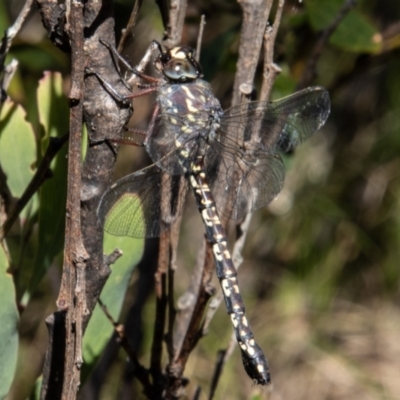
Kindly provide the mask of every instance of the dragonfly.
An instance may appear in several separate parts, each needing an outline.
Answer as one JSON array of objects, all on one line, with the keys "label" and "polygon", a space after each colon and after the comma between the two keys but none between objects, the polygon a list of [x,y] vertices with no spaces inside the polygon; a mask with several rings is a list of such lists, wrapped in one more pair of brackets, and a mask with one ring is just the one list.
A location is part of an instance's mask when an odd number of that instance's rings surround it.
[{"label": "dragonfly", "polygon": [[[239,347],[245,371],[256,384],[267,385],[271,382],[270,367],[262,349],[257,343],[245,313],[245,306],[240,292],[236,270],[227,243],[227,235],[221,222],[220,214],[238,221],[254,210],[267,205],[282,189],[285,175],[283,162],[279,153],[291,151],[324,125],[330,112],[330,100],[328,92],[322,87],[311,87],[274,102],[258,101],[245,102],[224,110],[212,91],[210,84],[202,79],[202,70],[192,47],[180,46],[165,50],[154,40],[150,47],[152,52],[158,52],[153,63],[161,78],[148,77],[149,83],[142,93],[157,92],[157,97],[154,112],[147,131],[144,145],[153,162],[150,166],[129,175],[117,181],[103,195],[98,208],[98,216],[106,232],[118,236],[143,237],[157,237],[170,226],[162,222],[162,208],[173,206],[176,215],[181,214],[183,202],[179,194],[186,192],[176,190],[168,196],[163,195],[160,189],[162,179],[169,181],[173,188],[177,180],[184,177],[183,183],[192,188],[200,215],[205,227],[206,237],[211,246],[216,266],[216,272]],[[134,74],[145,80],[146,76],[139,70],[131,67],[122,57],[118,55]]]}]

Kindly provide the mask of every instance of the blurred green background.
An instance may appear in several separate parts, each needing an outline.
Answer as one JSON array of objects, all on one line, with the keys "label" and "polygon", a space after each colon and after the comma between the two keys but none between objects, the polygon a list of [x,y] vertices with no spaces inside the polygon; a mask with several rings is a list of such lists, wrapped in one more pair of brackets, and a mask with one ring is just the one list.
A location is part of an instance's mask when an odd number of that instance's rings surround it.
[{"label": "blurred green background", "polygon": [[[243,370],[237,348],[225,369],[215,399],[363,399],[398,399],[400,390],[400,315],[399,311],[400,235],[400,7],[398,0],[363,0],[347,15],[322,51],[313,85],[324,85],[331,94],[332,110],[326,126],[310,140],[285,157],[287,172],[284,190],[267,208],[254,213],[245,248],[239,277],[250,320],[258,340],[268,357],[272,371],[273,390],[261,390],[253,386]],[[37,254],[41,241],[37,213],[33,204],[30,213],[25,212],[20,229],[14,229],[8,240],[14,268],[18,270],[14,277],[18,300],[25,308],[20,320],[18,365],[10,399],[25,399],[33,392],[36,379],[40,373],[47,342],[44,320],[54,309],[59,284],[62,243],[54,245],[57,250],[47,262],[47,274],[33,290],[26,289],[33,272],[29,260]],[[183,44],[195,44],[200,14],[205,14],[207,19],[201,57],[204,72],[224,106],[229,106],[237,56],[241,19],[240,7],[232,0],[194,0],[189,3],[183,37]],[[38,82],[44,71],[62,72],[64,93],[68,90],[69,58],[50,43],[35,9],[14,42],[9,55],[21,63],[9,91],[10,97],[26,111],[39,160],[44,139],[42,102],[37,96]],[[342,4],[343,0],[286,1],[275,49],[275,61],[282,69],[271,96],[278,99],[295,91],[320,32],[332,21]],[[198,383],[207,392],[218,350],[227,346],[232,331],[225,311],[221,307],[211,325],[210,331],[190,357],[185,374],[191,381],[188,390],[189,399]],[[143,398],[137,385],[130,382],[123,351],[109,362],[101,383],[89,378],[81,398],[122,399]],[[176,275],[177,297],[186,290],[204,229],[195,209],[194,201],[190,199],[186,208],[179,249],[178,270]],[[161,39],[163,28],[156,5],[145,1],[132,40],[123,53],[134,63],[139,59],[152,39]],[[154,295],[151,287],[141,317],[143,328],[139,353],[142,363],[148,366],[154,316]],[[120,155],[115,176],[120,176],[143,164],[145,158],[137,149],[123,148]],[[15,19],[24,2],[7,0],[0,3],[0,31],[4,31]],[[124,276],[129,292],[120,319],[125,319],[141,290],[136,271],[130,279]],[[125,26],[133,4],[128,0],[115,2],[116,33]],[[152,100],[135,101],[135,126],[145,126],[152,104]],[[67,107],[61,106],[54,111],[59,119],[67,118]],[[132,271],[143,250],[138,243],[136,260],[123,271]],[[262,69],[260,63],[255,86],[260,87]],[[86,361],[92,369],[97,357]]]}]

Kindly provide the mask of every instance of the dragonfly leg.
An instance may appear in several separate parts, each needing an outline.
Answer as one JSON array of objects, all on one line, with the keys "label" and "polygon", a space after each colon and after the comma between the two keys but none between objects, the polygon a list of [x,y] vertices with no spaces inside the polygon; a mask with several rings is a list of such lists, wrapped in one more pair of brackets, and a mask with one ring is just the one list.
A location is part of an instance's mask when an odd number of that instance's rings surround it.
[{"label": "dragonfly leg", "polygon": [[146,138],[144,142],[145,147],[149,141],[150,141],[153,134],[156,121],[158,115],[160,111],[160,108],[158,104],[154,108],[151,120],[146,133]]},{"label": "dragonfly leg", "polygon": [[104,46],[108,48],[113,55],[118,58],[118,59],[127,69],[130,72],[134,75],[139,77],[144,80],[154,83],[158,83],[160,79],[152,77],[143,73],[144,69],[149,62],[152,54],[156,50],[158,50],[158,47],[156,43],[152,42],[146,52],[142,59],[136,67],[132,67],[129,63],[118,51],[113,45],[106,41],[100,39],[100,41]]},{"label": "dragonfly leg", "polygon": [[[108,140],[111,142],[121,144],[130,145],[140,147],[144,147],[144,143],[139,141],[132,137],[124,137],[122,138],[109,138]],[[142,130],[134,128],[126,127],[125,130],[129,132],[131,132],[136,135],[143,136],[147,136],[147,131]]]},{"label": "dragonfly leg", "polygon": [[155,107],[150,123],[147,130],[143,130],[135,128],[127,127],[126,126],[125,130],[132,133],[136,135],[143,136],[145,137],[145,142],[140,142],[132,137],[116,138],[109,138],[108,141],[121,144],[131,145],[140,147],[144,147],[154,131],[155,121],[157,117],[158,113],[158,107]]},{"label": "dragonfly leg", "polygon": [[97,77],[97,78],[103,85],[112,97],[117,101],[123,104],[130,104],[130,101],[134,98],[140,97],[148,94],[153,92],[157,90],[157,86],[153,86],[135,93],[128,95],[122,95],[100,74],[96,72],[90,68],[86,68],[84,72],[88,75],[93,75]]}]

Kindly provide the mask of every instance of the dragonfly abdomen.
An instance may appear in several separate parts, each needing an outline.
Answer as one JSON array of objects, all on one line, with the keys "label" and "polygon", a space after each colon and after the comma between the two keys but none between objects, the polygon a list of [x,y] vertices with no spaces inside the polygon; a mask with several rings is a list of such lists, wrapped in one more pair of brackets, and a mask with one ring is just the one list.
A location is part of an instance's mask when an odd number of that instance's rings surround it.
[{"label": "dragonfly abdomen", "polygon": [[215,259],[217,275],[222,289],[225,301],[227,312],[230,317],[241,352],[242,359],[244,367],[249,376],[258,384],[265,385],[270,383],[270,376],[268,363],[261,347],[257,344],[245,314],[245,306],[239,288],[236,269],[235,268],[228,248],[226,232],[222,225],[217,211],[215,206],[215,202],[206,179],[205,173],[203,170],[203,157],[198,157],[197,161],[191,165],[190,183],[194,192],[198,208],[206,229],[206,236],[212,247],[214,259]]}]

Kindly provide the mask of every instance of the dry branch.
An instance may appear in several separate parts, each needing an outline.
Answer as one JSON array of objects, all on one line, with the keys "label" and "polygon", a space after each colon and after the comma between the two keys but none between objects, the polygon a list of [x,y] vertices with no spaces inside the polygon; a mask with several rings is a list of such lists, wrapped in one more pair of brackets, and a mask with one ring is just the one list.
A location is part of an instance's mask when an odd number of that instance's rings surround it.
[{"label": "dry branch", "polygon": [[[131,114],[131,108],[125,104],[118,104],[105,90],[96,77],[87,77],[83,87],[84,67],[91,68],[107,76],[112,84],[122,93],[127,90],[120,79],[108,50],[99,40],[115,43],[111,2],[102,2],[88,1],[84,5],[75,1],[70,4],[67,26],[64,6],[52,1],[37,1],[43,22],[53,43],[65,51],[72,50],[72,70],[70,134],[69,181],[70,188],[67,206],[68,213],[65,248],[65,262],[62,287],[58,300],[59,312],[48,318],[50,339],[46,356],[41,399],[74,399],[79,385],[80,341],[96,302],[110,272],[108,265],[104,261],[102,251],[103,231],[97,220],[96,212],[100,196],[110,183],[117,148],[110,145],[106,139],[113,135],[119,135]],[[80,136],[83,121],[85,121],[89,136],[89,146],[81,173]],[[59,346],[61,334],[67,346]],[[67,351],[70,345],[75,345],[74,351]]]}]

